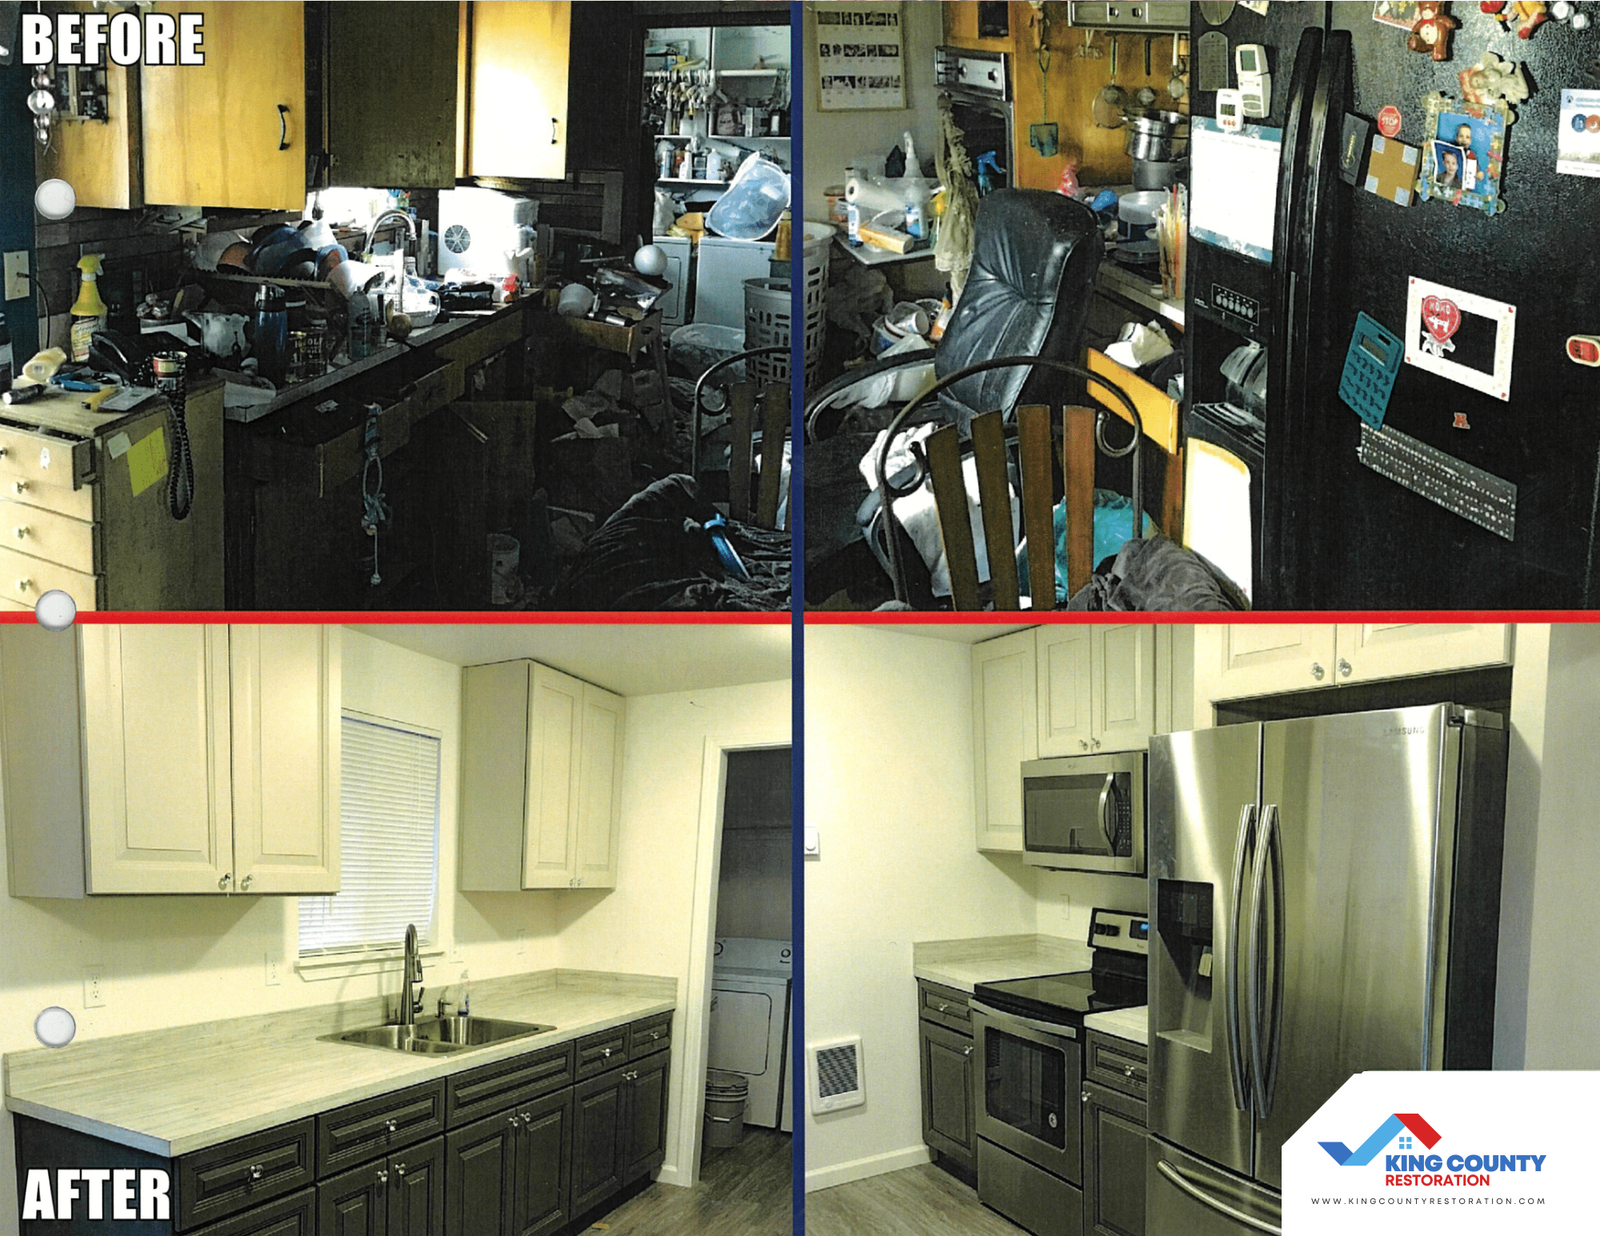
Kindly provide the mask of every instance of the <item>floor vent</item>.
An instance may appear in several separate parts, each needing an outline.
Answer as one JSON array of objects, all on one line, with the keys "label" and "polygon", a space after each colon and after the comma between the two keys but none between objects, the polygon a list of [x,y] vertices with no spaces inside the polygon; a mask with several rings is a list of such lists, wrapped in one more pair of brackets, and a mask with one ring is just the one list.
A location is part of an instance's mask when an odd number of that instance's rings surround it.
[{"label": "floor vent", "polygon": [[819,1114],[864,1104],[865,1100],[861,1047],[861,1040],[858,1036],[811,1046],[808,1055],[808,1077],[812,1112]]}]

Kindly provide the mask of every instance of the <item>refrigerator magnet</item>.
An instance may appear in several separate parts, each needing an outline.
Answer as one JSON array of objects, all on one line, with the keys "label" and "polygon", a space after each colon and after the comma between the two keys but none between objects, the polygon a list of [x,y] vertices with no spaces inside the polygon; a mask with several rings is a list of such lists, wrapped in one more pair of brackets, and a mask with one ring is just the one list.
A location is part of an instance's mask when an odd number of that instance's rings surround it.
[{"label": "refrigerator magnet", "polygon": [[1405,362],[1503,401],[1509,401],[1516,310],[1514,306],[1413,276],[1409,279],[1405,336]]},{"label": "refrigerator magnet", "polygon": [[1420,156],[1417,148],[1379,134],[1373,137],[1365,184],[1366,190],[1402,206],[1410,206],[1418,179]]},{"label": "refrigerator magnet", "polygon": [[1504,99],[1486,103],[1453,100],[1435,92],[1423,100],[1428,119],[1426,129],[1432,136],[1424,145],[1418,195],[1425,200],[1443,200],[1455,205],[1473,207],[1493,216],[1506,208],[1499,197],[1507,129],[1516,117]]},{"label": "refrigerator magnet", "polygon": [[1562,90],[1556,163],[1558,173],[1590,177],[1600,177],[1600,91]]}]

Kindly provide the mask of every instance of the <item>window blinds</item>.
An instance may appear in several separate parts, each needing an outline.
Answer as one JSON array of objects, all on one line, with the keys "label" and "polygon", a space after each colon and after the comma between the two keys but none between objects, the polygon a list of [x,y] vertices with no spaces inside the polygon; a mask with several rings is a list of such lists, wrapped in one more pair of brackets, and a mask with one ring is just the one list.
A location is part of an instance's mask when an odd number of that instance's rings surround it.
[{"label": "window blinds", "polygon": [[299,950],[301,955],[400,948],[407,924],[415,924],[422,941],[432,940],[437,891],[440,739],[387,724],[344,716],[342,721],[341,886],[338,895],[300,898]]}]

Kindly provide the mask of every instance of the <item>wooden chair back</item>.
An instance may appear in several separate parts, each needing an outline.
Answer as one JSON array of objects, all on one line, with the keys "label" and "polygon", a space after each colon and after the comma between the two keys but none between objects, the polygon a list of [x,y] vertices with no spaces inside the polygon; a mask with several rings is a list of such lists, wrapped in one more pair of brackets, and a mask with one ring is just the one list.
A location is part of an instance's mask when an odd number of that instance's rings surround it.
[{"label": "wooden chair back", "polygon": [[[734,519],[772,529],[777,523],[785,441],[790,419],[789,390],[786,384],[771,383],[758,387],[754,382],[738,382],[727,388],[730,436],[729,487],[729,515]],[[755,430],[760,427],[761,459],[758,467],[755,458]]]}]

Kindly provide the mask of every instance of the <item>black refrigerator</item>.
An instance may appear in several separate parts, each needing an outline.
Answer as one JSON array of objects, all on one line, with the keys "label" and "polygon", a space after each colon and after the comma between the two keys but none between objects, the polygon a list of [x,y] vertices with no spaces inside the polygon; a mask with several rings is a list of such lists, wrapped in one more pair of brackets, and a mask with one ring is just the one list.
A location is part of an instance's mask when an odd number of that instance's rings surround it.
[{"label": "black refrigerator", "polygon": [[[1191,7],[1192,110],[1197,130],[1217,114],[1217,87],[1240,87],[1238,49],[1263,47],[1272,86],[1267,114],[1244,119],[1243,133],[1274,132],[1278,147],[1269,262],[1200,237],[1193,228],[1218,180],[1205,176],[1196,133],[1186,305],[1187,435],[1220,445],[1248,466],[1253,602],[1257,609],[1468,609],[1593,607],[1600,599],[1600,370],[1567,359],[1568,336],[1600,334],[1600,177],[1560,173],[1564,91],[1600,89],[1600,28],[1549,19],[1525,37],[1473,4],[1447,5],[1446,56],[1408,46],[1416,4],[1332,3],[1210,4]],[[1465,89],[1458,76],[1487,53],[1522,67],[1530,91],[1502,131],[1492,114],[1455,137]],[[1396,159],[1414,159],[1426,176],[1397,195]],[[1240,398],[1249,367],[1258,399]],[[1341,397],[1342,380],[1367,419]],[[1462,179],[1478,192],[1454,198]],[[1344,380],[1353,348],[1364,353]]]}]

